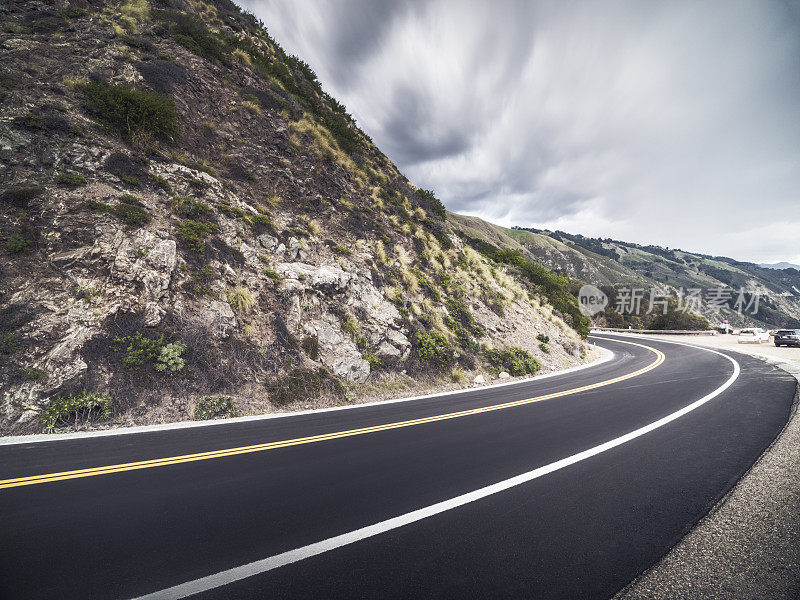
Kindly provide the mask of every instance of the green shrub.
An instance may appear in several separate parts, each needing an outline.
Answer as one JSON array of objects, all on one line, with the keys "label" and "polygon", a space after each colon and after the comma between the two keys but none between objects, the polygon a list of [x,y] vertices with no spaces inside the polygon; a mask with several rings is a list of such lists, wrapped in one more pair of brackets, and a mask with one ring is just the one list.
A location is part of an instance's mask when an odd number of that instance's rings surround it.
[{"label": "green shrub", "polygon": [[210,206],[204,202],[189,197],[179,196],[173,200],[173,206],[174,210],[179,216],[191,219],[195,219],[208,215],[212,210]]},{"label": "green shrub", "polygon": [[26,252],[29,248],[29,242],[21,234],[17,233],[11,235],[4,241],[3,246],[4,249],[11,254],[20,254]]},{"label": "green shrub", "polygon": [[0,202],[23,208],[27,207],[30,201],[31,200],[39,195],[44,191],[41,187],[33,186],[20,186],[16,187],[10,188],[0,193]]},{"label": "green shrub", "polygon": [[0,336],[0,355],[4,355],[7,356],[16,353],[20,348],[19,335],[12,333],[2,333]]},{"label": "green shrub", "polygon": [[360,330],[358,323],[352,315],[348,315],[345,320],[342,324],[342,331],[350,336],[354,338],[359,334]]},{"label": "green shrub", "polygon": [[112,214],[124,223],[127,227],[140,227],[150,222],[152,217],[147,211],[139,198],[129,194],[125,194],[119,198],[119,203],[111,209]]},{"label": "green shrub", "polygon": [[190,51],[217,64],[227,64],[231,61],[228,55],[230,48],[223,39],[210,31],[201,18],[185,13],[171,12],[171,28],[175,41]]},{"label": "green shrub", "polygon": [[176,225],[175,230],[176,236],[183,241],[190,250],[201,253],[205,251],[204,239],[208,235],[218,230],[216,225],[210,223],[202,222],[190,219],[185,219]]},{"label": "green shrub", "polygon": [[345,389],[341,382],[329,374],[323,367],[317,369],[296,368],[285,376],[274,378],[265,385],[269,400],[277,406],[283,406],[294,401],[305,401],[317,399],[326,394],[339,398],[344,398]]},{"label": "green shrub", "polygon": [[371,370],[379,370],[383,368],[384,364],[382,360],[378,357],[370,353],[366,353],[362,355],[363,359],[369,363]]},{"label": "green shrub", "polygon": [[142,185],[141,181],[136,177],[128,175],[120,174],[118,176],[122,182],[131,187],[140,188]]},{"label": "green shrub", "polygon": [[199,399],[195,407],[194,414],[194,420],[209,420],[223,418],[237,417],[237,409],[232,397],[226,396],[204,396]]},{"label": "green shrub", "polygon": [[344,246],[339,245],[335,245],[331,247],[331,249],[335,255],[342,256],[348,256],[348,257],[352,255],[352,251]]},{"label": "green shrub", "polygon": [[58,425],[66,423],[68,419],[78,426],[80,422],[89,422],[93,417],[102,420],[107,420],[111,415],[113,407],[113,400],[109,394],[100,392],[81,392],[60,397],[50,404],[43,414],[43,428],[46,433],[52,433]]},{"label": "green shrub", "polygon": [[472,313],[468,306],[462,299],[451,297],[446,300],[445,305],[451,319],[465,327],[471,333],[477,337],[482,337],[485,333],[482,327],[476,322]]},{"label": "green shrub", "polygon": [[279,283],[282,279],[282,276],[277,272],[271,269],[264,269],[263,273],[275,283]]},{"label": "green shrub", "polygon": [[485,348],[484,355],[488,361],[497,372],[506,371],[510,374],[516,376],[528,374],[534,374],[541,369],[541,363],[527,351],[513,346],[502,350],[490,348]]},{"label": "green shrub", "polygon": [[550,354],[550,348],[548,344],[547,343],[539,342],[539,347],[542,352],[546,354]]},{"label": "green shrub", "polygon": [[428,297],[437,302],[441,300],[441,296],[438,289],[436,287],[420,269],[416,267],[411,267],[410,271],[416,278],[420,287],[423,289]]},{"label": "green shrub", "polygon": [[198,171],[201,171],[213,177],[218,177],[216,170],[205,162],[192,161],[185,164],[187,166]]},{"label": "green shrub", "polygon": [[123,367],[130,369],[137,369],[143,366],[146,362],[155,360],[160,356],[161,352],[165,345],[163,335],[155,339],[146,337],[137,331],[133,336],[114,337],[112,350],[126,353],[122,360]]},{"label": "green shrub", "polygon": [[168,181],[164,177],[157,175],[150,175],[150,179],[161,189],[170,195],[173,191],[172,187]]},{"label": "green shrub", "polygon": [[163,334],[156,338],[145,337],[140,331],[130,336],[118,336],[113,339],[112,349],[116,352],[123,352],[122,364],[125,368],[135,370],[150,362],[157,372],[163,372],[168,370],[174,372],[179,371],[184,368],[185,362],[181,355],[187,350],[187,346],[181,342],[165,343]]},{"label": "green shrub", "polygon": [[194,274],[191,280],[184,284],[184,288],[195,294],[212,296],[210,297],[217,297],[216,292],[208,285],[217,278],[217,274],[211,266],[206,265],[201,267],[198,272]]},{"label": "green shrub", "polygon": [[318,336],[315,335],[307,337],[302,341],[301,346],[308,356],[313,360],[318,360],[320,347]]},{"label": "green shrub", "polygon": [[550,337],[542,333],[539,333],[536,337],[537,341],[541,343],[546,344],[550,342]]},{"label": "green shrub", "polygon": [[431,211],[441,220],[446,220],[446,210],[444,206],[432,190],[422,189],[418,189],[415,194],[423,200],[426,201]]},{"label": "green shrub", "polygon": [[187,350],[187,346],[180,342],[173,342],[162,347],[155,361],[154,367],[157,372],[162,372],[168,369],[173,372],[177,372],[184,368],[185,362],[181,355]]},{"label": "green shrub", "polygon": [[110,130],[116,133],[129,142],[136,136],[143,134],[159,138],[173,138],[177,133],[175,102],[169,97],[159,93],[133,89],[126,84],[108,84],[97,81],[90,81],[81,86],[85,95],[84,106],[88,113]]},{"label": "green shrub", "polygon": [[56,15],[47,15],[32,22],[30,26],[30,32],[37,33],[52,34],[67,26],[68,22],[64,19]]},{"label": "green shrub", "polygon": [[63,185],[70,187],[78,187],[88,184],[87,180],[82,176],[77,174],[71,173],[59,173],[56,178],[57,182]]},{"label": "green shrub", "polygon": [[249,222],[251,227],[255,234],[259,234],[271,229],[272,225],[270,217],[268,215],[260,214],[258,215],[254,215],[249,217]]},{"label": "green shrub", "polygon": [[674,298],[668,298],[667,314],[660,313],[655,315],[647,325],[648,329],[657,330],[705,330],[710,329],[710,322],[704,317],[690,311],[686,311],[678,309],[678,301]]},{"label": "green shrub", "polygon": [[225,290],[227,301],[232,308],[238,311],[245,312],[249,312],[255,304],[255,299],[252,293],[245,287],[241,286],[238,286],[231,289],[227,289]]},{"label": "green shrub", "polygon": [[446,367],[452,363],[454,358],[454,350],[447,340],[444,334],[436,330],[427,332],[417,332],[413,338],[413,344],[420,360],[424,362],[429,362],[439,369]]},{"label": "green shrub", "polygon": [[82,17],[88,14],[88,10],[75,6],[69,6],[58,11],[57,16],[61,18],[72,19]]},{"label": "green shrub", "polygon": [[113,206],[109,204],[99,201],[93,199],[89,199],[86,204],[90,209],[96,212],[105,213],[113,213]]}]

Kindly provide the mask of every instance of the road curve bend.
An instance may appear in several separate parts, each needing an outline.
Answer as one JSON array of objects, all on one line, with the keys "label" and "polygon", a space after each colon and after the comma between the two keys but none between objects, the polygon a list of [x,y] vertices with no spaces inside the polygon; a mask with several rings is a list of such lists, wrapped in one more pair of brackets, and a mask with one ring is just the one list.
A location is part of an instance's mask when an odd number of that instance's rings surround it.
[{"label": "road curve bend", "polygon": [[266,598],[439,597],[608,598],[656,561],[722,497],[772,441],[788,418],[796,383],[789,375],[757,359],[662,341],[637,342],[605,334],[592,340],[615,353],[614,360],[581,371],[509,385],[353,409],[195,428],[0,445],[0,597],[51,598]]}]

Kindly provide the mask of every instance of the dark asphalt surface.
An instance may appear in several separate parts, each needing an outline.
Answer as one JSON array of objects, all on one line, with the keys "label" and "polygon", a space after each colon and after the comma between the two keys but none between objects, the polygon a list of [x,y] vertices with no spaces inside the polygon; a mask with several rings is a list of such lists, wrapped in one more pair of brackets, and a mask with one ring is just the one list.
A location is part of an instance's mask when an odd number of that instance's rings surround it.
[{"label": "dark asphalt surface", "polygon": [[[579,452],[659,419],[713,391],[728,379],[734,367],[727,359],[705,351],[654,341],[641,341],[666,353],[664,364],[633,379],[539,403],[377,433],[198,462],[0,490],[0,598],[125,598],[152,592],[338,535],[489,485]],[[428,519],[202,594],[201,598],[509,598],[608,598],[656,561],[722,497],[773,440],[788,418],[796,383],[791,376],[756,359],[735,355],[743,371],[732,387],[688,415],[617,448],[525,484]],[[617,360],[564,376],[431,399],[207,427],[0,447],[0,479],[254,444],[452,412],[574,388],[635,371],[653,361],[652,352],[606,339],[599,343],[617,353]]]}]

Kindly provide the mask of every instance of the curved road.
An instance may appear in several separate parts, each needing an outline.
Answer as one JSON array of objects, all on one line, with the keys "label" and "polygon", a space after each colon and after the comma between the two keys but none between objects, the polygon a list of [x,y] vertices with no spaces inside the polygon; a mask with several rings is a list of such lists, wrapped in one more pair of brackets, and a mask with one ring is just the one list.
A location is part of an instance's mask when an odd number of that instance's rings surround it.
[{"label": "curved road", "polygon": [[613,360],[573,373],[422,399],[193,428],[0,445],[0,598],[172,598],[190,596],[201,598],[608,598],[655,562],[721,498],[773,440],[788,418],[797,381],[760,360],[650,339],[637,342],[605,335],[592,340],[615,353]]}]

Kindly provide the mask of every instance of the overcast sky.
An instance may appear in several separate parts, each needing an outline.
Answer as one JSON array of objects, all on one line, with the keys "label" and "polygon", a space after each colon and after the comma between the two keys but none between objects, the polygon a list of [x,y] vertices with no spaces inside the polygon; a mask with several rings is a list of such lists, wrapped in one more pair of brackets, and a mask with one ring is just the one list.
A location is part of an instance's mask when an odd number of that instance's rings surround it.
[{"label": "overcast sky", "polygon": [[277,42],[312,65],[326,90],[343,102],[380,147],[416,185],[434,189],[451,211],[476,215],[499,224],[561,229],[573,233],[664,245],[759,262],[788,261],[800,264],[800,4],[799,0],[621,2],[556,0],[552,2],[440,0],[243,0],[239,3],[262,19]]}]

